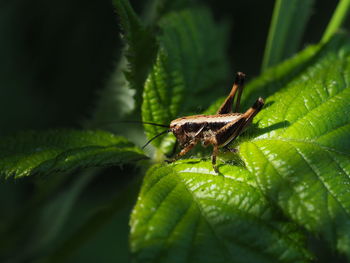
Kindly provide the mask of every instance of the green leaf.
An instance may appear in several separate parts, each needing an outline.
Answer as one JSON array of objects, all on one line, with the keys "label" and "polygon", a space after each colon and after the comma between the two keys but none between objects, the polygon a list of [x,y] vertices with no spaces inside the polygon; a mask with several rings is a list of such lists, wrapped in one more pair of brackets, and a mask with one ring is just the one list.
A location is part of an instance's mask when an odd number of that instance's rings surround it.
[{"label": "green leaf", "polygon": [[124,138],[107,132],[99,131],[59,130],[53,130],[44,132],[23,132],[12,136],[6,137],[0,139],[0,175],[7,178],[12,176],[16,178],[37,174],[49,174],[53,172],[63,171],[67,172],[79,168],[98,166],[116,165],[133,162],[145,158],[142,152],[131,143]]},{"label": "green leaf", "polygon": [[[131,139],[129,130],[133,129],[132,135],[137,130],[130,127],[125,129],[124,125],[118,125],[118,121],[128,119],[138,119],[141,101],[143,87],[148,73],[156,56],[157,46],[156,40],[151,27],[146,27],[136,14],[127,0],[114,0],[113,2],[117,12],[126,46],[120,60],[115,66],[107,80],[104,88],[98,94],[98,99],[95,104],[95,108],[90,119],[84,122],[84,126],[88,128],[100,128],[121,134]],[[141,137],[138,133],[135,137]],[[128,134],[124,134],[127,129]]]},{"label": "green leaf", "polygon": [[128,61],[128,68],[125,72],[126,79],[129,81],[130,87],[136,91],[136,105],[141,106],[141,97],[144,83],[157,51],[157,45],[156,40],[151,28],[143,25],[141,21],[132,8],[128,0],[112,0],[120,20],[121,26],[124,32],[123,36],[127,45],[125,55]]},{"label": "green leaf", "polygon": [[[285,213],[290,218],[313,233],[320,234],[329,242],[330,246],[336,247],[339,251],[350,256],[350,111],[350,40],[348,36],[338,36],[322,50],[295,76],[287,83],[276,80],[258,88],[278,90],[275,94],[267,98],[265,107],[257,116],[254,122],[258,124],[258,130],[255,138],[245,142],[240,147],[240,154],[245,163],[248,170],[256,177],[257,183],[268,199],[274,201]],[[256,83],[262,83],[265,75]]]},{"label": "green leaf", "polygon": [[312,11],[314,0],[276,0],[274,10],[267,41],[262,66],[262,71],[264,71],[271,66],[275,65],[294,54],[295,54],[299,47],[301,39]]},{"label": "green leaf", "polygon": [[[142,114],[143,121],[156,122],[156,123],[167,124],[176,117],[189,112],[198,110],[198,106],[206,107],[212,102],[214,98],[223,93],[223,89],[218,88],[220,83],[227,77],[227,62],[225,56],[227,26],[215,24],[211,15],[206,9],[192,9],[175,13],[171,13],[163,18],[160,23],[162,33],[159,39],[160,47],[155,64],[147,79],[143,95]],[[152,126],[145,126],[146,132],[149,138],[154,136],[164,129]],[[153,141],[155,146],[160,146],[161,139]]]},{"label": "green leaf", "polygon": [[249,172],[242,168],[223,165],[220,168],[224,175],[217,175],[213,172],[211,163],[197,160],[192,160],[167,166],[155,166],[149,170],[144,182],[136,205],[132,214],[131,223],[131,248],[135,262],[260,262],[309,262],[311,258],[309,253],[304,249],[303,234],[293,225],[276,219],[274,211],[254,183]]}]

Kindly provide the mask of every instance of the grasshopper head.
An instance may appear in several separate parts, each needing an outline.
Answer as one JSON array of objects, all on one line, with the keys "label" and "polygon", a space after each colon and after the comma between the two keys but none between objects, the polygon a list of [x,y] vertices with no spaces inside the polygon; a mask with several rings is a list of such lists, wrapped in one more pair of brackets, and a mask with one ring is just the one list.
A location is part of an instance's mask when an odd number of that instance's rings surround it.
[{"label": "grasshopper head", "polygon": [[172,131],[174,135],[177,139],[180,145],[185,145],[190,139],[184,129],[183,124],[180,123],[176,120],[175,120],[170,123],[170,127],[171,133]]}]

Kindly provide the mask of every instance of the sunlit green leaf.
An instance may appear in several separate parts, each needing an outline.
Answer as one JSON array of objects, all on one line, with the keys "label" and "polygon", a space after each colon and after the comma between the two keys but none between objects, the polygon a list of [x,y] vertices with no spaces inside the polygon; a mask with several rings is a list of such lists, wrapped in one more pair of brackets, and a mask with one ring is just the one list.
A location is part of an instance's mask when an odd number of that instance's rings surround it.
[{"label": "sunlit green leaf", "polygon": [[23,132],[12,136],[6,137],[0,139],[0,175],[6,178],[12,176],[16,178],[37,174],[48,174],[60,171],[69,171],[79,168],[98,166],[116,165],[133,162],[145,158],[141,151],[123,137],[117,136],[107,132],[99,131],[59,130],[54,130],[43,132]]},{"label": "sunlit green leaf", "polygon": [[195,159],[168,166],[156,166],[150,169],[144,181],[138,201],[132,215],[131,224],[131,249],[136,262],[301,262],[310,262],[310,255],[304,248],[303,235],[295,226],[276,219],[273,208],[269,204],[254,183],[249,172],[241,168],[224,165],[219,168],[225,175],[215,175],[210,162],[202,162]]},{"label": "sunlit green leaf", "polygon": [[266,100],[267,105],[255,119],[260,130],[257,137],[244,143],[240,147],[240,154],[250,172],[255,175],[259,186],[267,197],[275,202],[292,219],[314,233],[321,234],[331,245],[349,256],[350,252],[350,104],[350,38],[342,36],[313,58],[301,72],[287,83],[275,81],[265,86],[267,90],[271,87],[278,91]]}]

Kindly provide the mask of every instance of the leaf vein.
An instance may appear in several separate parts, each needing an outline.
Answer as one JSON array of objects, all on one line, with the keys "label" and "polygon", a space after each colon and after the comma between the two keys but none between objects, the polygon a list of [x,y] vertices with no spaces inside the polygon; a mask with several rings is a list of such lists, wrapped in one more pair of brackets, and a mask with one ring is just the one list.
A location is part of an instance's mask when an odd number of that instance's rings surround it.
[{"label": "leaf vein", "polygon": [[[304,119],[306,119],[311,115],[313,114],[315,110],[317,110],[326,103],[327,103],[332,99],[338,96],[342,93],[346,91],[347,91],[346,86],[345,84],[345,87],[344,87],[337,92],[333,95],[325,100],[324,100],[317,105],[317,106],[310,110],[305,114],[301,114],[301,116],[300,116],[295,120],[293,122],[284,132],[284,133],[300,121]],[[292,108],[291,107],[290,104],[288,109]],[[284,119],[286,119],[286,114],[285,117]]]},{"label": "leaf vein", "polygon": [[[160,208],[163,204],[165,201],[169,196],[179,185],[180,184],[176,184],[162,199],[161,201],[155,209],[156,210]],[[145,222],[145,226],[146,224],[147,226],[154,217],[157,213],[153,213]],[[147,231],[147,232],[145,236],[149,233],[149,227]]]},{"label": "leaf vein", "polygon": [[[223,241],[218,235],[214,229],[214,228],[211,223],[207,218],[201,206],[199,201],[196,196],[192,194],[193,199],[202,217],[207,224],[209,228],[221,246],[224,252],[224,255],[227,261],[230,261],[230,258],[231,256],[229,248],[227,247]],[[182,181],[185,186],[186,190],[190,193],[191,193],[191,191],[188,187],[186,183],[182,179],[180,175],[180,180]]]},{"label": "leaf vein", "polygon": [[[336,193],[332,191],[332,190],[323,179],[321,175],[308,159],[301,151],[298,147],[292,144],[287,142],[287,143],[293,147],[302,158],[305,162],[310,168],[322,184],[325,189],[337,202],[347,215],[349,218],[350,216],[350,214],[348,210],[346,209],[342,203],[337,197]],[[329,213],[329,217],[331,218],[331,216]]]}]

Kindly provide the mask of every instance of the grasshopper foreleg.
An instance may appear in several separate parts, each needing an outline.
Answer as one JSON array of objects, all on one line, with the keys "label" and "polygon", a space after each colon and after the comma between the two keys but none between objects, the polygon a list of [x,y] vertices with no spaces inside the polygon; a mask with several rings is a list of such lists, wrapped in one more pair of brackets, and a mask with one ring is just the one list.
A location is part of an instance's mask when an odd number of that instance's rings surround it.
[{"label": "grasshopper foreleg", "polygon": [[198,142],[198,141],[199,140],[195,139],[193,140],[186,145],[175,157],[168,161],[169,162],[173,162],[177,160],[189,152]]},{"label": "grasshopper foreleg", "polygon": [[219,173],[218,169],[216,165],[216,160],[219,150],[219,146],[216,144],[213,145],[212,161],[213,168],[216,173]]}]

